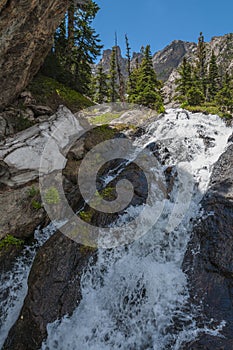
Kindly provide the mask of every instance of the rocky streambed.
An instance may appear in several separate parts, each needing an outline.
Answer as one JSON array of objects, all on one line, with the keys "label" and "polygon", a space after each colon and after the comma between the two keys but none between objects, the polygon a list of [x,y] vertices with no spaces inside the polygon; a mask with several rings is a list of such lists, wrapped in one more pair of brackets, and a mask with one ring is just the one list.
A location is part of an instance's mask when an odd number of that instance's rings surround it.
[{"label": "rocky streambed", "polygon": [[[7,234],[25,240],[26,245],[13,247],[9,245],[1,250],[1,299],[3,307],[0,325],[5,334],[1,339],[3,349],[95,349],[226,349],[231,349],[232,335],[232,274],[231,270],[233,225],[232,182],[232,128],[226,126],[219,117],[197,114],[181,115],[177,121],[175,110],[168,110],[164,116],[151,116],[137,128],[133,127],[133,112],[128,112],[110,125],[90,129],[76,140],[77,130],[82,133],[86,125],[84,117],[75,117],[64,107],[47,121],[39,124],[5,141],[0,150],[1,160],[1,224],[0,234],[3,239]],[[68,201],[73,210],[80,213],[83,220],[101,228],[109,227],[113,224],[132,221],[142,208],[147,209],[142,217],[145,233],[125,244],[121,243],[110,248],[85,246],[48,225],[47,231],[42,230],[50,221],[43,207],[38,185],[38,178],[44,144],[51,138],[55,138],[56,151],[66,158],[63,174],[63,186]],[[129,139],[137,149],[148,151],[149,156],[155,158],[159,165],[161,180],[149,186],[131,154],[130,161],[116,160],[101,169],[99,176],[98,189],[107,200],[111,201],[116,199],[115,187],[119,181],[127,179],[134,184],[134,197],[126,211],[119,211],[117,215],[105,215],[96,213],[83,200],[78,184],[77,173],[81,163],[91,149],[109,139]],[[8,290],[16,284],[18,271],[28,270],[12,296]],[[135,232],[126,225],[120,236],[124,240]],[[57,139],[54,133],[62,123],[63,127]],[[33,241],[33,232],[39,224],[41,227]],[[60,171],[59,166],[53,164],[52,172]],[[151,190],[152,205],[146,200]],[[34,244],[33,253],[29,255],[28,248]],[[57,212],[64,212],[57,203]],[[160,215],[155,214],[158,206]],[[11,297],[11,303],[4,302]],[[156,169],[151,167],[154,176]],[[28,291],[26,284],[28,272]],[[153,208],[155,202],[160,204]]]}]

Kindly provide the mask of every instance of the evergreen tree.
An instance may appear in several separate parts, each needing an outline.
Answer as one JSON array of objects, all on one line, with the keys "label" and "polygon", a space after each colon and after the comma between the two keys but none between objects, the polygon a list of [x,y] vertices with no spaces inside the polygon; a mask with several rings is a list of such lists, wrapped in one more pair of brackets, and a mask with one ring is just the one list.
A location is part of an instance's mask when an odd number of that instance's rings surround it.
[{"label": "evergreen tree", "polygon": [[128,101],[128,102],[133,103],[135,103],[136,100],[139,92],[138,86],[139,74],[139,61],[137,56],[136,61],[136,65],[133,70],[132,70],[130,75],[130,79],[128,79],[127,87]]},{"label": "evergreen tree", "polygon": [[119,49],[117,41],[117,33],[115,33],[115,39],[116,57],[116,62],[117,74],[119,85],[119,93],[120,101],[123,102],[125,101],[125,85],[123,76],[121,70],[121,68],[119,60]]},{"label": "evergreen tree", "polygon": [[228,112],[233,113],[233,81],[232,77],[230,77],[228,73],[226,73],[223,85],[221,89],[218,92],[215,97],[216,104],[217,104],[222,112],[226,113]]},{"label": "evergreen tree", "polygon": [[97,73],[95,78],[94,76],[95,86],[94,84],[95,89],[94,94],[94,101],[100,104],[108,100],[108,78],[107,74],[103,71],[103,67],[101,64],[98,68]]},{"label": "evergreen tree", "polygon": [[131,70],[131,55],[130,51],[131,49],[129,43],[128,37],[125,33],[126,52],[127,64],[127,69],[128,79],[130,82]]},{"label": "evergreen tree", "polygon": [[55,33],[54,40],[54,47],[52,51],[52,52],[56,54],[56,56],[62,65],[62,63],[66,63],[65,58],[66,60],[67,46],[67,40],[66,21],[66,16],[64,16],[64,18],[60,25],[57,29]]},{"label": "evergreen tree", "polygon": [[72,53],[74,65],[73,67],[74,75],[74,86],[79,92],[84,93],[88,93],[88,88],[91,78],[91,64],[93,64],[95,60],[100,53],[101,48],[104,47],[100,43],[99,35],[95,33],[97,32],[91,27],[92,22],[96,15],[99,10],[99,6],[93,1],[89,0],[88,2],[83,5],[83,7],[76,10],[74,18],[74,42],[75,46]]},{"label": "evergreen tree", "polygon": [[212,52],[211,58],[209,66],[208,79],[208,100],[213,101],[219,89],[219,75],[217,61],[215,54]]},{"label": "evergreen tree", "polygon": [[56,31],[54,41],[54,47],[48,56],[42,69],[42,73],[52,77],[63,83],[64,83],[82,93],[88,94],[91,80],[91,66],[100,53],[102,46],[100,42],[99,36],[92,27],[92,22],[96,15],[99,9],[98,5],[93,0],[87,0],[82,6],[77,9],[72,1],[63,21]]},{"label": "evergreen tree", "polygon": [[133,102],[155,109],[160,112],[164,111],[163,102],[161,91],[162,84],[158,80],[155,72],[153,66],[152,57],[149,44],[147,45],[144,51],[144,56],[140,65],[138,73],[136,90],[137,94],[132,102]]},{"label": "evergreen tree", "polygon": [[192,78],[192,67],[190,63],[188,62],[186,57],[185,56],[178,70],[178,72],[180,76],[177,80],[176,78],[176,92],[178,93],[177,98],[180,102],[187,102],[188,91],[189,91],[192,86],[193,83]]},{"label": "evergreen tree", "polygon": [[70,7],[69,7],[67,15],[68,19],[67,18],[68,26],[68,31],[67,44],[68,50],[71,50],[72,52],[74,45],[75,47],[75,39],[74,35],[75,25],[75,8],[74,3],[71,3]]},{"label": "evergreen tree", "polygon": [[206,45],[204,39],[203,33],[201,31],[198,39],[197,52],[197,62],[195,75],[196,77],[196,85],[198,85],[200,90],[203,92],[204,96],[206,96],[207,86],[207,78],[206,59]]},{"label": "evergreen tree", "polygon": [[205,97],[202,91],[198,86],[194,85],[188,90],[187,95],[187,101],[190,106],[199,106],[205,101]]},{"label": "evergreen tree", "polygon": [[116,49],[115,45],[112,49],[112,51],[110,61],[110,67],[109,78],[110,82],[109,91],[110,102],[116,102],[118,97],[118,93],[117,78],[117,72],[116,53]]}]

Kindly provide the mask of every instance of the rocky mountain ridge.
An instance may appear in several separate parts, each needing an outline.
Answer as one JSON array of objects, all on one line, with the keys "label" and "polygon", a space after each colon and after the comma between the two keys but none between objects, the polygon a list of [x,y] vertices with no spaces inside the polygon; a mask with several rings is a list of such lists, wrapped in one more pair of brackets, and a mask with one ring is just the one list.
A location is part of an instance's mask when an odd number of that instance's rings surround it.
[{"label": "rocky mountain ridge", "polygon": [[[159,79],[164,82],[164,91],[166,98],[166,102],[170,102],[171,99],[174,93],[174,84],[177,77],[177,70],[185,55],[190,61],[194,61],[197,48],[197,44],[192,42],[187,42],[180,40],[174,40],[163,49],[153,54],[153,65]],[[223,36],[215,36],[208,42],[206,42],[207,62],[209,62],[212,51],[214,52],[217,57],[217,62],[220,67],[220,72],[224,72],[227,71],[232,72],[233,68],[233,33],[230,33]],[[102,65],[105,72],[108,72],[110,65],[111,49],[106,49],[103,53],[101,60],[94,68],[94,71],[100,65]],[[118,58],[123,76],[127,79],[127,59],[122,56],[120,47],[118,47],[117,52]],[[140,62],[142,58],[142,53],[136,53],[135,51],[132,55],[132,67],[134,67],[136,63],[136,58]]]}]

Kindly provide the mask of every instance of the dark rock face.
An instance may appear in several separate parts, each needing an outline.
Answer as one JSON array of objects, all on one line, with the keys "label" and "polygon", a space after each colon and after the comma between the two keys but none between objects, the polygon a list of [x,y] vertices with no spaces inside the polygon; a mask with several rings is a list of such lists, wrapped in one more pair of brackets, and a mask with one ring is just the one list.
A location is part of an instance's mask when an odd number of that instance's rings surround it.
[{"label": "dark rock face", "polygon": [[54,31],[60,23],[69,3],[69,0],[45,0],[41,1],[37,0],[0,0],[0,35],[1,39],[0,52],[0,77],[1,85],[0,108],[2,108],[8,104],[26,87],[30,80],[38,71],[52,44]]},{"label": "dark rock face", "polygon": [[29,290],[19,317],[17,321],[10,331],[7,339],[3,347],[4,350],[33,350],[40,349],[42,341],[47,336],[46,325],[67,314],[71,314],[81,300],[80,281],[83,270],[87,265],[90,258],[94,256],[94,250],[83,247],[68,238],[62,234],[57,232],[49,240],[39,251],[36,257],[28,279]]},{"label": "dark rock face", "polygon": [[190,285],[192,302],[202,302],[203,308],[202,315],[198,321],[200,325],[207,320],[213,319],[215,325],[219,325],[223,321],[227,322],[221,333],[223,334],[225,338],[215,337],[204,334],[200,335],[200,339],[184,347],[191,350],[204,349],[218,350],[223,349],[232,349],[233,339],[233,178],[232,174],[233,164],[233,145],[229,145],[227,151],[223,154],[215,165],[210,183],[210,188],[207,193],[202,202],[204,211],[204,215],[200,221],[196,226],[184,260],[183,267],[187,272]]}]

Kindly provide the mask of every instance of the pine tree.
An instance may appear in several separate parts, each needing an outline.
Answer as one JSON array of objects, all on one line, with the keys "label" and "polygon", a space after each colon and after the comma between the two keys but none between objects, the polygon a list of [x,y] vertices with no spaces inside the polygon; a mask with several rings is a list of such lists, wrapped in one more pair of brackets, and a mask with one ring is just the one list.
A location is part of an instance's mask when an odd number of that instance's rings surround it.
[{"label": "pine tree", "polygon": [[63,20],[57,29],[54,36],[54,48],[52,51],[55,53],[57,58],[59,59],[61,63],[65,63],[67,50],[67,40],[66,21],[66,17],[65,15]]},{"label": "pine tree", "polygon": [[149,44],[147,45],[144,51],[144,56],[141,63],[138,73],[136,90],[137,94],[134,102],[151,108],[161,112],[164,111],[163,102],[161,91],[162,84],[158,80],[155,72],[153,66],[152,57]]},{"label": "pine tree", "polygon": [[181,102],[187,102],[187,98],[188,92],[192,86],[193,83],[192,78],[192,67],[190,63],[188,62],[186,57],[185,56],[178,70],[178,72],[180,76],[175,82],[176,84],[176,91],[178,94],[176,98],[177,99]]},{"label": "pine tree", "polygon": [[205,97],[202,91],[198,86],[194,85],[188,90],[187,95],[187,101],[190,106],[199,106],[205,101]]},{"label": "pine tree", "polygon": [[219,74],[218,70],[217,59],[213,51],[211,57],[211,58],[209,66],[208,79],[208,100],[210,101],[214,100],[215,97],[219,89]]},{"label": "pine tree", "polygon": [[228,75],[230,74],[226,73],[223,85],[221,89],[218,92],[215,97],[216,104],[217,104],[222,112],[226,113],[228,112],[233,113],[233,78]]},{"label": "pine tree", "polygon": [[110,102],[116,102],[118,97],[118,93],[117,78],[117,74],[116,55],[116,49],[115,45],[112,49],[112,51],[110,60],[110,64],[109,81],[110,81],[109,92]]},{"label": "pine tree", "polygon": [[75,39],[74,37],[75,13],[75,7],[73,2],[69,7],[67,15],[68,19],[67,21],[68,23],[68,39],[67,37],[68,45],[68,50],[72,50],[75,44],[74,39]]},{"label": "pine tree", "polygon": [[123,102],[125,101],[125,85],[123,76],[121,70],[121,68],[119,60],[119,49],[117,39],[117,33],[115,33],[115,39],[116,57],[116,62],[117,74],[119,85],[119,93],[120,101]]},{"label": "pine tree", "polygon": [[131,54],[130,50],[131,50],[129,43],[128,37],[125,33],[126,52],[127,64],[127,71],[128,79],[130,82],[131,70]]},{"label": "pine tree", "polygon": [[99,65],[96,76],[94,77],[95,81],[95,86],[94,101],[100,104],[108,100],[108,78],[107,74],[103,71],[103,66],[101,65]]},{"label": "pine tree", "polygon": [[97,32],[91,27],[92,22],[96,15],[99,10],[99,6],[93,1],[89,1],[82,6],[84,7],[77,9],[75,13],[74,24],[74,40],[75,46],[72,53],[74,62],[74,86],[79,92],[83,93],[87,93],[89,85],[91,78],[91,64],[93,64],[95,60],[100,53],[101,48],[104,47],[100,43],[99,35],[95,33]]},{"label": "pine tree", "polygon": [[132,103],[136,103],[135,102],[139,93],[138,89],[139,71],[139,61],[137,56],[136,61],[136,65],[133,70],[132,70],[130,75],[130,79],[128,79],[127,87],[128,101],[128,102]]},{"label": "pine tree", "polygon": [[99,36],[92,27],[92,22],[96,15],[99,9],[98,5],[93,0],[87,0],[82,6],[77,9],[72,1],[63,21],[56,31],[54,41],[54,45],[53,49],[48,56],[42,69],[43,73],[56,79],[61,82],[66,84],[80,92],[88,95],[91,78],[91,66],[100,53],[102,46],[100,42]]},{"label": "pine tree", "polygon": [[205,45],[204,37],[202,32],[200,32],[200,35],[198,39],[197,52],[197,56],[196,75],[196,83],[199,87],[205,96],[206,96],[207,86],[207,77],[206,58],[206,43]]}]

